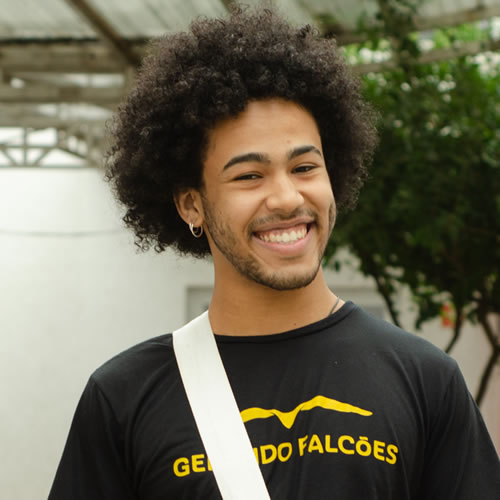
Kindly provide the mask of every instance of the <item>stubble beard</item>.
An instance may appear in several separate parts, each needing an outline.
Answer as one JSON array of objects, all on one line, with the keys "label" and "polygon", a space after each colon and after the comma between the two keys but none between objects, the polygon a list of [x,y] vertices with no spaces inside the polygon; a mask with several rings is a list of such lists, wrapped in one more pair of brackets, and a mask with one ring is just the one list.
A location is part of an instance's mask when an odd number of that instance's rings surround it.
[{"label": "stubble beard", "polygon": [[[318,252],[316,265],[310,271],[300,274],[289,275],[285,272],[274,272],[266,270],[253,255],[239,254],[237,237],[221,216],[217,216],[212,209],[210,202],[202,197],[202,201],[205,218],[206,230],[210,235],[215,245],[221,253],[243,277],[263,286],[279,291],[294,290],[308,286],[317,276],[327,244],[335,223],[336,213],[334,202],[329,207],[327,237]],[[319,232],[323,229],[315,216],[315,223]],[[280,220],[290,219],[300,214],[293,214]]]}]

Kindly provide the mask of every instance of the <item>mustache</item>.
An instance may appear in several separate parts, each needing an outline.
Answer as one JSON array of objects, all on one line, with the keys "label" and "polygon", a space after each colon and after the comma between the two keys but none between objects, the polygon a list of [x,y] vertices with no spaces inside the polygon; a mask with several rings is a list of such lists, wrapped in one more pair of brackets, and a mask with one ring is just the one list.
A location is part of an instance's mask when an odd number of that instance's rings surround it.
[{"label": "mustache", "polygon": [[318,218],[316,212],[310,209],[304,208],[299,208],[288,214],[282,214],[278,213],[269,215],[255,220],[249,225],[249,231],[252,232],[256,231],[260,227],[264,225],[277,223],[280,222],[286,222],[298,218],[303,217],[307,217],[313,219],[313,221],[317,221]]}]

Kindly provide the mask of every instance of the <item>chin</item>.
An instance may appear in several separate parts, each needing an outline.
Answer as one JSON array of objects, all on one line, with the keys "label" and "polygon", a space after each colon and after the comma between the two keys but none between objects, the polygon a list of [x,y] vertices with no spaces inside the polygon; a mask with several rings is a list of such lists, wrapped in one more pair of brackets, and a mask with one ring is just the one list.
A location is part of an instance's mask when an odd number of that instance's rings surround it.
[{"label": "chin", "polygon": [[318,274],[319,268],[319,264],[316,268],[308,272],[297,273],[287,272],[282,272],[268,273],[255,271],[247,274],[246,277],[261,285],[277,291],[287,291],[294,290],[306,287],[312,283]]}]

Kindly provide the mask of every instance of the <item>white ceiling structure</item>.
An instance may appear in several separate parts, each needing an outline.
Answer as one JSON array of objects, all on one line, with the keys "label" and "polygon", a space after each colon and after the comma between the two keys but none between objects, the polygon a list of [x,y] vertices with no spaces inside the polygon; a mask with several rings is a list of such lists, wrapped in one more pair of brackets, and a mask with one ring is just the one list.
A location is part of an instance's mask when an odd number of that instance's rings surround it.
[{"label": "white ceiling structure", "polygon": [[[220,16],[226,13],[233,0],[0,0],[0,128],[14,128],[23,132],[12,140],[0,138],[0,166],[32,165],[43,166],[54,149],[68,153],[83,165],[99,165],[102,157],[103,126],[131,82],[150,38],[187,27],[193,18],[200,15]],[[334,36],[340,45],[363,41],[363,34],[359,32],[359,22],[363,18],[365,25],[376,26],[378,14],[390,0],[273,0],[293,22],[315,24],[328,36]],[[500,17],[500,0],[421,0],[415,19],[416,28],[421,31]],[[451,49],[431,50],[422,56],[422,60],[429,61],[500,48],[500,39],[491,39],[486,45],[472,42]],[[376,71],[395,64],[391,59],[354,66],[358,73]],[[54,132],[50,141],[36,143],[36,131],[50,129]],[[245,4],[256,4],[259,0],[246,0]]]}]

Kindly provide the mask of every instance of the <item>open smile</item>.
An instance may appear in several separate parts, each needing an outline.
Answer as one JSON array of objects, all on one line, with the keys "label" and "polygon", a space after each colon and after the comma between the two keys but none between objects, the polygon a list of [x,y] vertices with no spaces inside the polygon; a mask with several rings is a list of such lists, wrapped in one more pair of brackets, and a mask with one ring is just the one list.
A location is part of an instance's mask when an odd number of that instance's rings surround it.
[{"label": "open smile", "polygon": [[302,223],[286,228],[275,228],[265,231],[259,231],[254,234],[262,241],[270,243],[288,244],[292,244],[305,238],[310,228],[311,224]]},{"label": "open smile", "polygon": [[274,253],[289,257],[302,255],[311,240],[315,226],[315,222],[307,222],[297,221],[286,226],[280,225],[264,230],[260,230],[253,233],[254,240],[260,246]]}]

